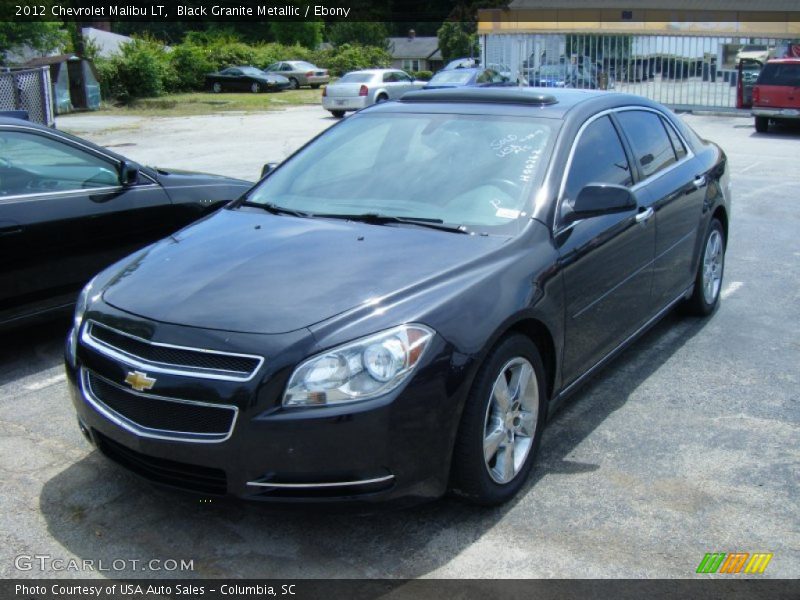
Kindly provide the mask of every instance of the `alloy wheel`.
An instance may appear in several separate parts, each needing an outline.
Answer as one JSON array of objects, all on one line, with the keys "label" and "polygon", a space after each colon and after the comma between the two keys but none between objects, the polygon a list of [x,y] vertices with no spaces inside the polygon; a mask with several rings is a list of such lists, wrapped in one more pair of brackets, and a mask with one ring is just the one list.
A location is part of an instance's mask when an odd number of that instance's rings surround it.
[{"label": "alloy wheel", "polygon": [[508,361],[500,371],[493,385],[484,423],[484,435],[483,444],[485,465],[493,481],[500,484],[506,484],[512,481],[522,469],[533,445],[538,419],[539,395],[538,384],[534,368],[528,360],[519,356]]},{"label": "alloy wheel", "polygon": [[702,282],[704,298],[707,304],[712,304],[715,302],[720,290],[723,271],[723,267],[724,255],[722,237],[719,231],[713,230],[709,236],[704,253],[703,262],[703,271]]}]

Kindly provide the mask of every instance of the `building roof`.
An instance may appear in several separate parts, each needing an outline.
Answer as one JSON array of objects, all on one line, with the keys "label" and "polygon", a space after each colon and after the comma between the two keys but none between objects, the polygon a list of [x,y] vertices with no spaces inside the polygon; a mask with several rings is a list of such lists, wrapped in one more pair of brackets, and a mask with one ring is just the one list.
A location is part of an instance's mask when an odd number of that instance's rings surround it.
[{"label": "building roof", "polygon": [[22,64],[23,67],[35,67],[48,66],[73,60],[79,60],[79,56],[72,54],[61,54],[61,55],[38,57],[31,59]]},{"label": "building roof", "polygon": [[130,37],[90,27],[82,28],[82,34],[85,40],[97,46],[98,50],[99,57],[107,58],[120,52],[120,48],[123,44],[133,41]]},{"label": "building roof", "polygon": [[389,46],[389,51],[394,59],[419,59],[442,60],[442,56],[439,48],[439,42],[437,37],[394,37],[388,38]]}]

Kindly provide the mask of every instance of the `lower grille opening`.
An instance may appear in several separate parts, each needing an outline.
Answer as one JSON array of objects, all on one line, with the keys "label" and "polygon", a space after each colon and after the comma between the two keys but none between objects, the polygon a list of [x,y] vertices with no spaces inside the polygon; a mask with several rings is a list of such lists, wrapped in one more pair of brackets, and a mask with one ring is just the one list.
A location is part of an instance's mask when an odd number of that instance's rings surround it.
[{"label": "lower grille opening", "polygon": [[140,453],[114,441],[93,429],[93,436],[97,443],[98,447],[105,456],[124,467],[153,482],[189,491],[213,495],[224,495],[227,491],[227,481],[226,474],[223,470],[164,459],[151,456]]}]

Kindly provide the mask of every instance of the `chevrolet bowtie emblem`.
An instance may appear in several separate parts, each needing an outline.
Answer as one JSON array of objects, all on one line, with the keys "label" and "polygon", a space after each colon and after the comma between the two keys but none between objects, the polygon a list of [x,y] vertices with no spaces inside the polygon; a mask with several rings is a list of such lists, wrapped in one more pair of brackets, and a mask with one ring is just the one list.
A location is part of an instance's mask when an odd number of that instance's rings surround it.
[{"label": "chevrolet bowtie emblem", "polygon": [[147,374],[139,371],[128,372],[124,381],[137,391],[143,391],[152,389],[156,382],[156,379],[148,377]]}]

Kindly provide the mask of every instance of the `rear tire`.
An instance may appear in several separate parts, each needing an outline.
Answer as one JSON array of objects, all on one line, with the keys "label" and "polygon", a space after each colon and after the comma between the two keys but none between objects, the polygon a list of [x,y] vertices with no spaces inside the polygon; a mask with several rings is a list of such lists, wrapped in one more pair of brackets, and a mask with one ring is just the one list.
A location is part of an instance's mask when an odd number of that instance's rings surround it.
[{"label": "rear tire", "polygon": [[317,89],[321,87],[319,86],[322,84],[312,84],[309,86],[313,89]]},{"label": "rear tire", "polygon": [[334,110],[330,110],[331,114],[336,118],[339,119],[343,118],[345,115],[345,111]]},{"label": "rear tire", "polygon": [[760,133],[767,133],[769,128],[769,117],[757,116],[755,118],[755,130]]},{"label": "rear tire", "polygon": [[480,368],[466,402],[454,449],[451,482],[451,491],[472,503],[489,506],[499,505],[511,499],[523,486],[532,467],[539,444],[546,414],[547,398],[543,364],[536,346],[529,338],[519,334],[513,334],[501,340],[490,353]]},{"label": "rear tire", "polygon": [[384,94],[379,94],[376,99],[376,105],[377,103],[381,103],[387,101],[388,101],[388,96],[387,96]]},{"label": "rear tire", "polygon": [[724,260],[726,245],[723,228],[719,220],[714,218],[710,224],[704,240],[703,248],[697,271],[692,295],[684,304],[685,312],[697,316],[706,316],[711,314],[718,306],[724,272]]}]

